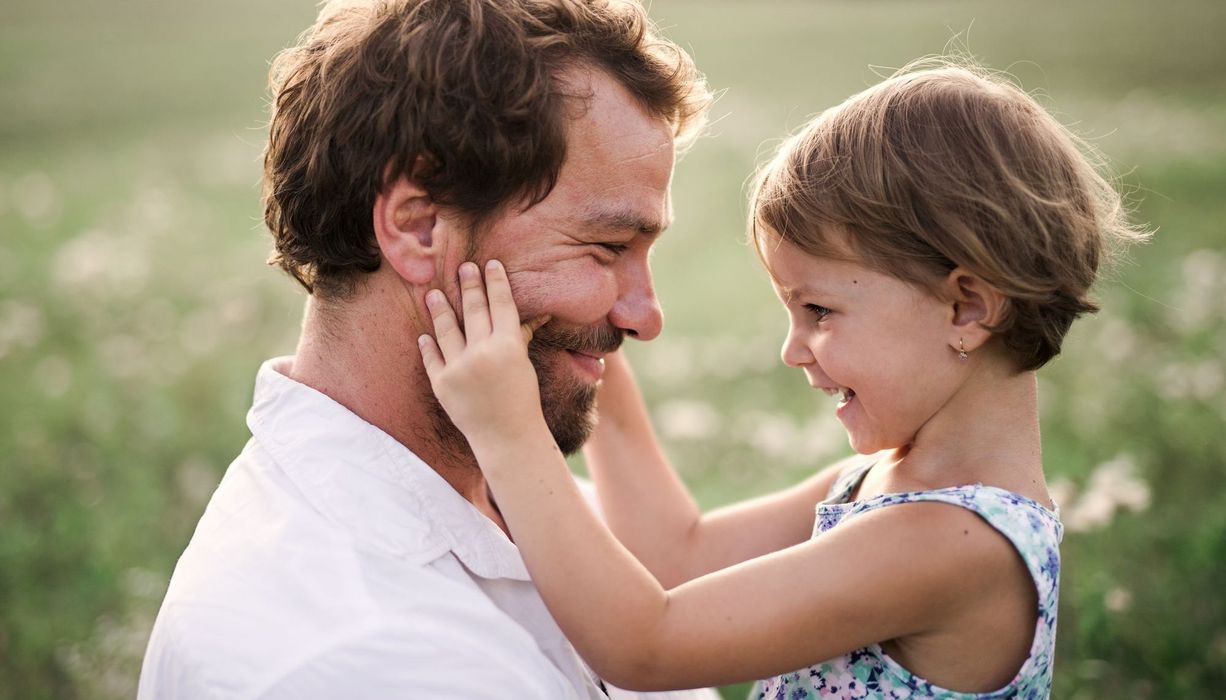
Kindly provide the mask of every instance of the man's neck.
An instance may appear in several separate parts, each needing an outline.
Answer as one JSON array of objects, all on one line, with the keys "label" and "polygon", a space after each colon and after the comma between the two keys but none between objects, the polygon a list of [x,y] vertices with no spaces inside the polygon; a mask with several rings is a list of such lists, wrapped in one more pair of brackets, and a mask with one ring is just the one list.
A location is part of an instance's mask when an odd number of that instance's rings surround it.
[{"label": "man's neck", "polygon": [[319,391],[405,446],[449,483],[461,495],[506,532],[506,525],[490,498],[487,483],[465,441],[440,437],[431,409],[438,410],[417,350],[414,318],[407,306],[408,298],[393,287],[384,295],[372,289],[360,290],[356,299],[345,301],[343,308],[325,308],[312,297],[307,302],[300,339],[289,377]]}]

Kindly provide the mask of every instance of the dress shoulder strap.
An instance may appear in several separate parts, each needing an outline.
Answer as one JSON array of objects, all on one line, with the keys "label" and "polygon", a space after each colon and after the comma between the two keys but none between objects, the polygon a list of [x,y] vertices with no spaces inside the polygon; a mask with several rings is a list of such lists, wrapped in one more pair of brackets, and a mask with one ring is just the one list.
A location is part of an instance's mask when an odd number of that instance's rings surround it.
[{"label": "dress shoulder strap", "polygon": [[856,461],[850,465],[841,473],[827,493],[827,498],[822,502],[826,504],[838,504],[849,503],[853,494],[857,491],[870,469],[876,464],[876,460]]},{"label": "dress shoulder strap", "polygon": [[1054,512],[1031,499],[1003,489],[976,484],[928,491],[890,494],[855,504],[852,511],[858,513],[898,504],[920,502],[942,502],[972,510],[1011,542],[1024,560],[1039,589],[1041,607],[1055,604],[1055,596],[1058,589],[1059,545],[1064,531],[1058,512]]}]

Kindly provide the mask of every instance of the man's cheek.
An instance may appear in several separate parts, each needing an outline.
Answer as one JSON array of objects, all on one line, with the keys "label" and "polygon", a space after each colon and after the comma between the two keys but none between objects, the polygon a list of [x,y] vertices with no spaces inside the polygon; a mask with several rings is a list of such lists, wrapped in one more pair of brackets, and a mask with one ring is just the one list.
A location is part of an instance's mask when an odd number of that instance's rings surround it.
[{"label": "man's cheek", "polygon": [[556,315],[561,320],[582,324],[594,323],[605,316],[616,299],[616,287],[600,269],[579,271],[575,274],[553,274],[530,271],[522,271],[510,276],[513,295],[522,318],[528,318],[540,314]]}]

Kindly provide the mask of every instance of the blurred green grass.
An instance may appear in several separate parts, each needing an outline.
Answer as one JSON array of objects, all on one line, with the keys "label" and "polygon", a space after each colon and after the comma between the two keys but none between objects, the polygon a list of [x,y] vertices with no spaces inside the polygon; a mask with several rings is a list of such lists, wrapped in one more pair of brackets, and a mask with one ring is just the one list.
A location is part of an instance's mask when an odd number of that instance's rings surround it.
[{"label": "blurred green grass", "polygon": [[[1159,234],[1103,285],[1104,313],[1075,327],[1063,357],[1042,373],[1045,458],[1068,520],[1055,698],[1217,698],[1226,693],[1226,378],[1226,47],[1226,4],[1202,0],[1055,3],[925,2],[711,2],[655,0],[651,15],[695,57],[721,95],[710,134],[679,163],[674,188],[677,220],[653,257],[658,289],[668,319],[664,337],[633,352],[670,454],[704,506],[713,506],[793,482],[847,449],[826,405],[775,359],[785,321],[753,256],[743,245],[744,185],[753,167],[784,134],[813,114],[875,81],[877,73],[956,42],[1041,94],[1045,105],[1111,156],[1143,219]],[[247,437],[243,420],[255,369],[263,358],[292,351],[301,298],[291,282],[261,264],[269,247],[259,221],[258,186],[267,61],[314,19],[311,3],[30,2],[9,0],[0,11],[0,431],[0,698],[131,698],[145,639],[171,570],[220,474]]]}]

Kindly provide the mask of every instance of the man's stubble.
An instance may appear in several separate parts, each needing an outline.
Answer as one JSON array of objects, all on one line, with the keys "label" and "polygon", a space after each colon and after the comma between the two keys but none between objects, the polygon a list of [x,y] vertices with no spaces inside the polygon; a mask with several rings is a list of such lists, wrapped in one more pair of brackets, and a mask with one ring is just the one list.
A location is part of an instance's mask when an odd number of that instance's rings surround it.
[{"label": "man's stubble", "polygon": [[[590,436],[596,425],[595,407],[598,384],[580,382],[569,370],[568,350],[601,355],[617,351],[624,338],[624,333],[610,326],[591,328],[569,326],[552,321],[538,328],[528,346],[528,355],[537,375],[542,412],[547,426],[562,452],[567,456],[577,452]],[[436,439],[450,451],[462,445],[467,452],[467,439],[451,420],[432,393],[430,412]]]}]

